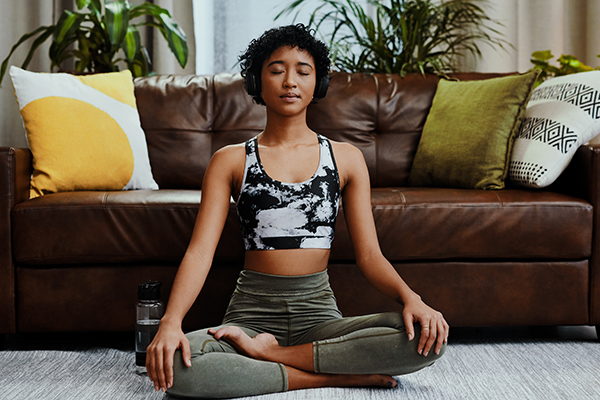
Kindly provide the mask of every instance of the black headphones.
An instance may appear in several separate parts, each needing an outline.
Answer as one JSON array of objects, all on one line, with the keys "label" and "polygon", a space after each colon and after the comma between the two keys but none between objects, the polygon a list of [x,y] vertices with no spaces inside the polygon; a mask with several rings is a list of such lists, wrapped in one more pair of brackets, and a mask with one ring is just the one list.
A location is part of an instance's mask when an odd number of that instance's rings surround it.
[{"label": "black headphones", "polygon": [[[261,96],[261,87],[260,80],[249,68],[246,72],[245,83],[248,94],[252,96]],[[316,83],[314,93],[314,99],[320,99],[325,97],[327,92],[330,80],[330,75],[326,75],[320,79]]]}]

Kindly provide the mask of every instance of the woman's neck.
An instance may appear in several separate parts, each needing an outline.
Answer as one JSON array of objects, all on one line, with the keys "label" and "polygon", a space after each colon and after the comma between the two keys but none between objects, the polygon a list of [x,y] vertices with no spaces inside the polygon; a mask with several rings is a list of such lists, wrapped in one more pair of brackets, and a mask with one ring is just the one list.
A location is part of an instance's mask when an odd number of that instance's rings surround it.
[{"label": "woman's neck", "polygon": [[311,140],[315,133],[307,126],[306,119],[306,112],[292,116],[286,116],[271,112],[267,108],[267,123],[265,129],[261,135],[263,143],[267,142],[272,144],[281,143],[286,143],[293,144],[304,143]]}]

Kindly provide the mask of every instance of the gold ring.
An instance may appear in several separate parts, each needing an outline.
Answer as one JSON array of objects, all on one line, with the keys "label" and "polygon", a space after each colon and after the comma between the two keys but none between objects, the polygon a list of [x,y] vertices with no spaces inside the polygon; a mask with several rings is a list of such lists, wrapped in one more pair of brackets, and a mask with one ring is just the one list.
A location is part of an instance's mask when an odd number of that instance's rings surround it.
[{"label": "gold ring", "polygon": [[429,329],[429,325],[423,325],[422,328],[424,330]]}]

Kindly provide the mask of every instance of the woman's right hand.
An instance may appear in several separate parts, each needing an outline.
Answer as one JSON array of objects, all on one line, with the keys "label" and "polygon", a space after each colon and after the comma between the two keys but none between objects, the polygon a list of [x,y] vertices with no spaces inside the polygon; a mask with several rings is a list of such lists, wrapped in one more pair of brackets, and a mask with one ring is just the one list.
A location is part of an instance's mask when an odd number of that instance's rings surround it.
[{"label": "woman's right hand", "polygon": [[151,344],[147,347],[146,363],[146,367],[149,379],[153,382],[156,390],[161,390],[164,392],[173,385],[173,363],[175,351],[181,348],[184,363],[187,367],[191,367],[191,354],[189,341],[178,324],[171,324],[161,321],[159,329]]}]

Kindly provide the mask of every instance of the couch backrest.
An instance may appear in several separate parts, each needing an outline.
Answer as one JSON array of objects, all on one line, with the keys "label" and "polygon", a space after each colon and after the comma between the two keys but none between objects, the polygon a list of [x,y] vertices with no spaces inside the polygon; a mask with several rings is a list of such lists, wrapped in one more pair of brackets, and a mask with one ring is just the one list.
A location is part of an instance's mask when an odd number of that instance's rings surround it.
[{"label": "couch backrest", "polygon": [[[245,91],[240,74],[218,74],[211,76],[158,76],[135,79],[135,92],[143,128],[146,132],[153,175],[161,188],[199,189],[211,155],[225,145],[242,142],[261,132],[266,122],[265,107],[254,104]],[[438,77],[433,75],[410,74],[403,78],[398,75],[333,73],[327,96],[309,108],[307,117],[309,127],[333,140],[350,142],[363,152],[368,166],[373,187],[405,186],[420,137],[437,85]],[[455,74],[457,78],[465,80],[491,78],[499,74]]]}]

